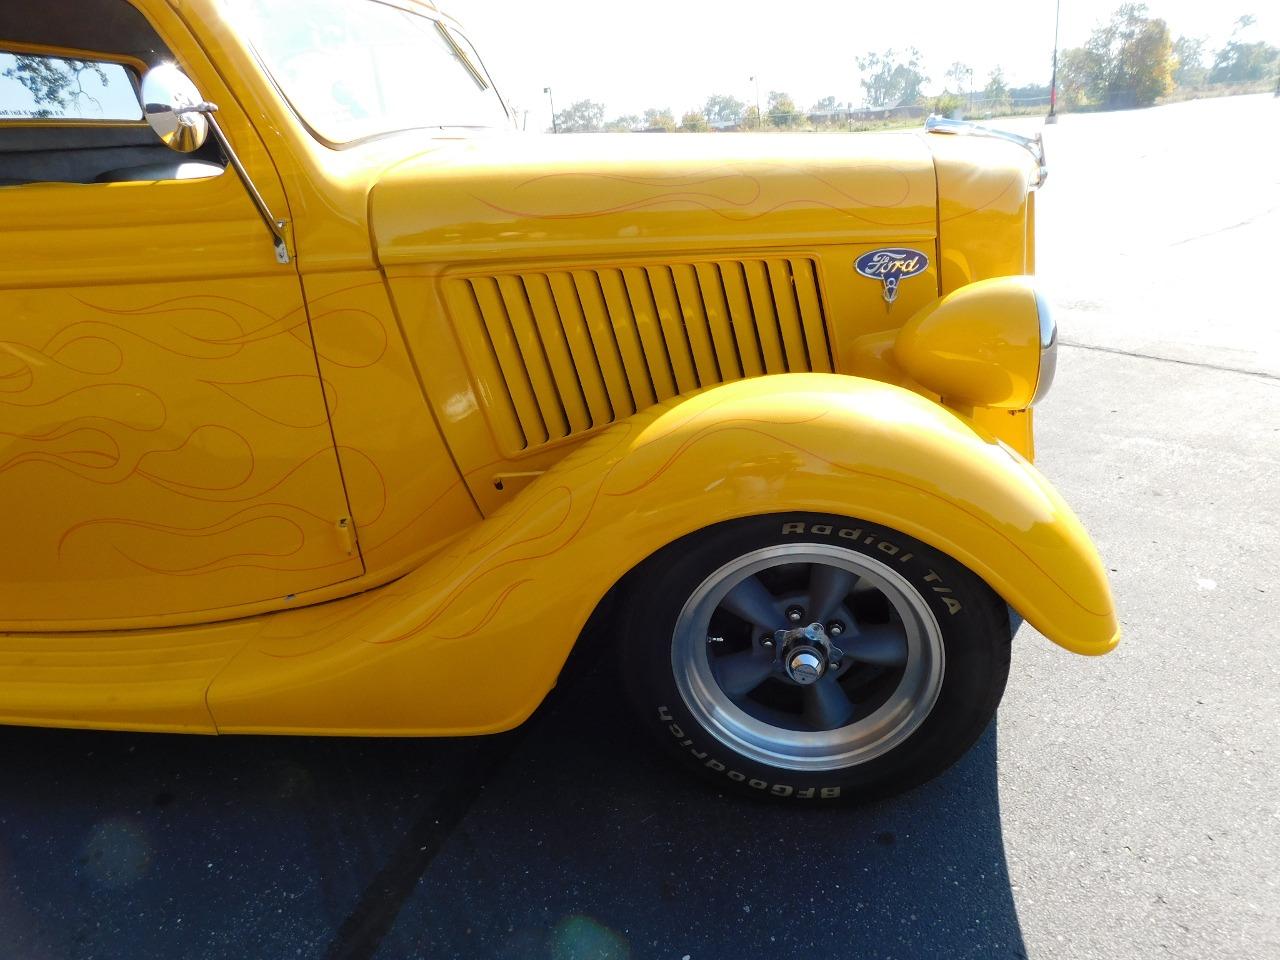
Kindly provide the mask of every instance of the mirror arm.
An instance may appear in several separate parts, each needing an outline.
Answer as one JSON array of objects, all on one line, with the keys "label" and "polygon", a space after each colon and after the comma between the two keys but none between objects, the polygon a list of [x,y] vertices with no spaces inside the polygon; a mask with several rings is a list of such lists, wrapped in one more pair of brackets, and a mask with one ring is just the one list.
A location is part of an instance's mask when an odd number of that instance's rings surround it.
[{"label": "mirror arm", "polygon": [[201,101],[200,103],[182,107],[177,107],[172,111],[175,115],[179,116],[191,113],[210,115],[218,110],[217,104],[206,101]]},{"label": "mirror arm", "polygon": [[282,264],[289,264],[291,260],[287,245],[285,232],[286,222],[275,217],[255,185],[214,115],[218,108],[215,104],[203,102],[186,108],[181,108],[178,112],[198,112],[206,115],[213,133],[225,155],[241,180],[272,235],[277,261]]}]

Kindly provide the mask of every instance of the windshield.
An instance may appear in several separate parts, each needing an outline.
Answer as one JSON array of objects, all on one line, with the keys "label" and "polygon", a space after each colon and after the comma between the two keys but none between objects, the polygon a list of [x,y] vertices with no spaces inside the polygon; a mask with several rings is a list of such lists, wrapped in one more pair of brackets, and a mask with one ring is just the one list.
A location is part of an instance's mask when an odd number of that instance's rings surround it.
[{"label": "windshield", "polygon": [[509,124],[506,110],[469,41],[434,19],[378,0],[299,0],[284,5],[275,0],[229,0],[237,21],[297,114],[319,138],[331,144],[343,144],[401,130],[436,127],[498,128]]}]

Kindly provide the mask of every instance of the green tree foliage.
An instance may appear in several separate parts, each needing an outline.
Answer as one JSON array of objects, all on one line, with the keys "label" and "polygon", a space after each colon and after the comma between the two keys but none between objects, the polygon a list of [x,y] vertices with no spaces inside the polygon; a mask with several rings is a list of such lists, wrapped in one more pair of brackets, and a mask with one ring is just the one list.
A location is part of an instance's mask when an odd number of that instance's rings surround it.
[{"label": "green tree foliage", "polygon": [[941,94],[931,99],[929,103],[929,112],[942,116],[957,117],[962,113],[968,102],[966,97],[944,90]]},{"label": "green tree foliage", "polygon": [[987,110],[996,111],[1009,109],[1011,101],[1010,92],[1000,67],[997,67],[991,71],[983,91],[984,106]]},{"label": "green tree foliage", "polygon": [[1062,106],[1071,107],[1080,106],[1088,102],[1088,92],[1102,72],[1085,47],[1062,50],[1059,57],[1058,78],[1059,102]]},{"label": "green tree foliage", "polygon": [[676,130],[676,122],[672,111],[668,108],[650,108],[644,112],[644,124],[646,129],[655,130],[672,131]]},{"label": "green tree foliage", "polygon": [[1095,29],[1084,47],[1064,51],[1060,63],[1060,87],[1069,103],[1088,103],[1108,108],[1148,106],[1172,88],[1175,62],[1170,34],[1165,20],[1149,17],[1147,6],[1139,3],[1126,3],[1119,7],[1108,21]]},{"label": "green tree foliage", "polygon": [[771,126],[782,128],[796,127],[802,119],[793,100],[788,94],[778,91],[770,91],[768,96],[767,111],[767,117]]},{"label": "green tree foliage", "polygon": [[1208,75],[1209,83],[1235,83],[1255,81],[1264,79],[1276,71],[1280,60],[1280,49],[1260,41],[1247,44],[1231,41],[1217,53],[1213,66]]},{"label": "green tree foliage", "polygon": [[745,130],[757,130],[761,129],[761,123],[759,111],[753,103],[744,110],[742,125]]},{"label": "green tree foliage", "polygon": [[1174,83],[1180,87],[1200,87],[1206,82],[1207,72],[1204,62],[1204,39],[1181,36],[1173,43],[1173,53],[1176,63],[1173,73]]},{"label": "green tree foliage", "polygon": [[556,115],[556,128],[563,133],[586,132],[597,132],[601,130],[603,123],[605,108],[603,104],[588,100],[581,100]]},{"label": "green tree foliage", "polygon": [[915,103],[921,99],[921,87],[930,79],[921,72],[921,53],[913,46],[902,53],[901,58],[894,49],[887,50],[882,54],[871,52],[855,60],[862,75],[860,80],[866,104],[871,107],[880,108]]},{"label": "green tree foliage", "polygon": [[1050,89],[1048,85],[1029,84],[1019,87],[1010,88],[1008,92],[1010,99],[1015,102],[1020,101],[1030,101],[1040,99],[1045,100],[1049,97]]},{"label": "green tree foliage", "polygon": [[604,126],[605,132],[629,132],[635,130],[641,123],[641,118],[636,115],[623,115],[607,122]]},{"label": "green tree foliage", "polygon": [[693,108],[683,114],[679,128],[679,132],[703,132],[709,129],[706,115],[698,108]]},{"label": "green tree foliage", "polygon": [[746,104],[731,95],[716,94],[708,97],[703,113],[709,123],[725,125],[741,123]]},{"label": "green tree foliage", "polygon": [[1245,35],[1254,22],[1254,17],[1245,15],[1238,19],[1230,41],[1215,56],[1214,63],[1208,75],[1209,83],[1243,83],[1264,79],[1280,68],[1280,50],[1262,41],[1244,42]]}]

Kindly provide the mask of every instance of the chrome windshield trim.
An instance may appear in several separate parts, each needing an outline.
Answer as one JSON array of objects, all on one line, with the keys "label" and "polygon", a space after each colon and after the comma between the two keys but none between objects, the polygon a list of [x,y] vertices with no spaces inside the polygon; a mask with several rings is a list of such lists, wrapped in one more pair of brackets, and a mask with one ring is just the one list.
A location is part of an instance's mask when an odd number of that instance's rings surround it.
[{"label": "chrome windshield trim", "polygon": [[1027,137],[1014,133],[989,127],[969,121],[949,119],[936,115],[930,115],[925,122],[925,132],[939,134],[981,136],[1001,139],[1018,145],[1029,151],[1037,162],[1038,172],[1036,179],[1031,184],[1032,189],[1037,189],[1045,183],[1048,173],[1042,136],[1039,132],[1033,137]]},{"label": "chrome windshield trim", "polygon": [[447,26],[440,21],[436,19],[435,26],[452,50],[456,58],[465,66],[480,90],[485,91],[490,90],[490,84],[479,68],[474,64]]}]

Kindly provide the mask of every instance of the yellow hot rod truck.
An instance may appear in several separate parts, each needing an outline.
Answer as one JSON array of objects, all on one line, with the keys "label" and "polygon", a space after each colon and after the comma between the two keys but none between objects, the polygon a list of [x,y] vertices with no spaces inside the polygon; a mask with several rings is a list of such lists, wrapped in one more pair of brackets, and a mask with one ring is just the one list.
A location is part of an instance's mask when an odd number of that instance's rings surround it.
[{"label": "yellow hot rod truck", "polygon": [[1040,144],[945,120],[921,132],[876,135],[526,136],[511,131],[505,104],[459,24],[419,0],[41,0],[0,6],[0,723],[181,732],[450,736],[510,730],[543,701],[593,614],[638,717],[682,764],[740,792],[806,803],[884,795],[923,781],[959,758],[991,720],[1006,683],[1012,630],[1022,618],[1067,651],[1101,655],[1119,641],[1105,570],[1080,523],[1033,465],[1033,406],[1053,379],[1057,330],[1034,280],[1034,192],[1046,176]]}]

